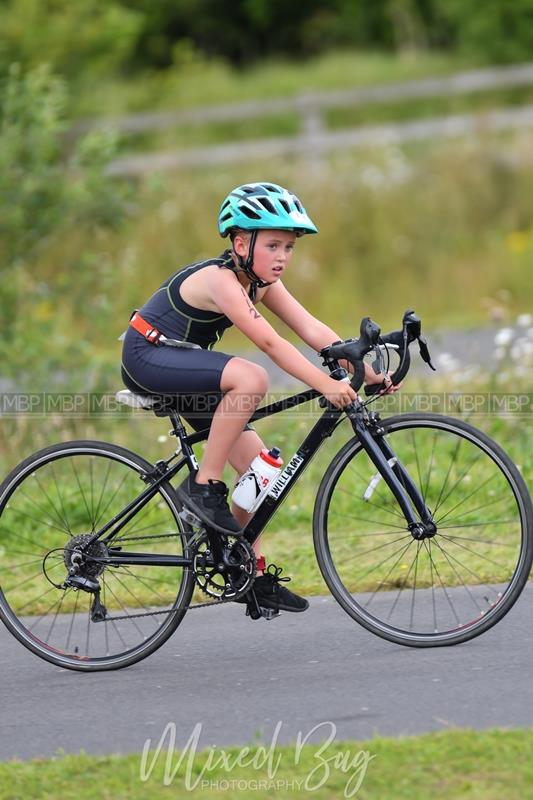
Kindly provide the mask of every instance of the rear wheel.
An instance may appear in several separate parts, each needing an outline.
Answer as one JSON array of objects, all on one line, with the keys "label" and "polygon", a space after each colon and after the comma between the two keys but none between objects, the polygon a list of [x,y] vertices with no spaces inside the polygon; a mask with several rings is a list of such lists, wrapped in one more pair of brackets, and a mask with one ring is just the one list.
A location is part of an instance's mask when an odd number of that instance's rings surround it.
[{"label": "rear wheel", "polygon": [[194,579],[191,569],[177,566],[131,565],[106,565],[105,560],[111,548],[117,553],[165,554],[190,558],[186,531],[179,517],[180,504],[170,484],[162,484],[157,493],[120,531],[108,548],[100,540],[93,544],[84,557],[80,584],[101,588],[97,593],[63,585],[89,536],[111,519],[146,488],[140,477],[151,469],[151,465],[133,452],[111,444],[91,441],[77,441],[49,447],[29,457],[11,472],[0,487],[0,617],[19,641],[37,655],[59,666],[86,671],[113,669],[128,666],[151,654],[167,640],[181,622],[192,595]]},{"label": "rear wheel", "polygon": [[345,611],[366,628],[389,641],[412,646],[432,646],[456,644],[478,636],[499,621],[515,603],[529,575],[533,556],[533,510],[526,486],[515,464],[489,437],[463,422],[437,415],[404,415],[382,421],[388,443],[420,490],[437,524],[437,534],[418,542],[409,532],[401,508],[356,438],[346,444],[331,463],[321,483],[314,510],[314,542],[318,563],[329,589]]}]

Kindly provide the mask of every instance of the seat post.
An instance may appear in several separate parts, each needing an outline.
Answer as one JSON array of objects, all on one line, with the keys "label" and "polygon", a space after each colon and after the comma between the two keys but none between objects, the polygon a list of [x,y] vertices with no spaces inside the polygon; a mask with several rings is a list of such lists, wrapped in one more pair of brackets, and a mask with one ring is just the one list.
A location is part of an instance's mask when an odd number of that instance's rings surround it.
[{"label": "seat post", "polygon": [[181,420],[179,413],[172,408],[169,412],[169,416],[172,422],[173,434],[180,443],[182,453],[187,460],[191,472],[198,472],[199,466],[195,455],[191,446],[187,441],[187,433]]}]

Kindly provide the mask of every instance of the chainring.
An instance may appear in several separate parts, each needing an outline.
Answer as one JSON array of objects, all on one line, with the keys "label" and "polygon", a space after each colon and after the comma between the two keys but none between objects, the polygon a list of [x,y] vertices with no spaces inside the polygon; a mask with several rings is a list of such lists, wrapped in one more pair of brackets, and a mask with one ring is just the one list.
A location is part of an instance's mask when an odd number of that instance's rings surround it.
[{"label": "chainring", "polygon": [[196,544],[193,560],[193,568],[198,586],[207,595],[218,600],[233,600],[240,597],[250,590],[255,579],[256,567],[256,558],[252,547],[244,538],[230,537],[221,537],[222,553],[222,559],[216,563],[208,537],[204,534]]}]

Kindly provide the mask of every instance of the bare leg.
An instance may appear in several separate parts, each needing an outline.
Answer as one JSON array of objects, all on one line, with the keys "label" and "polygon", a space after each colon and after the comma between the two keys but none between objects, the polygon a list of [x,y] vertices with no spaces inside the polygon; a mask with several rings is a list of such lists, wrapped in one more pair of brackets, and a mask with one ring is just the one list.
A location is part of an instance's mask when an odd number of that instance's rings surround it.
[{"label": "bare leg", "polygon": [[220,480],[224,466],[233,447],[243,432],[243,428],[265,395],[267,388],[267,373],[262,367],[240,358],[232,358],[223,370],[221,382],[221,389],[224,395],[213,416],[208,439],[201,465],[196,478],[196,483],[207,483],[209,479]]}]

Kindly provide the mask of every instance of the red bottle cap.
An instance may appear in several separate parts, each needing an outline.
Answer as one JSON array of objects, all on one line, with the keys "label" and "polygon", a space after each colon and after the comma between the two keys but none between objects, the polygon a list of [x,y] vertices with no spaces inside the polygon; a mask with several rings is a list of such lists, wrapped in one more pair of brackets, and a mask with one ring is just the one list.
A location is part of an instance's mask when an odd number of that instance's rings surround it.
[{"label": "red bottle cap", "polygon": [[283,461],[279,455],[279,449],[272,448],[278,453],[278,455],[273,454],[269,451],[265,449],[262,450],[260,454],[261,459],[272,466],[279,467],[283,465]]}]

